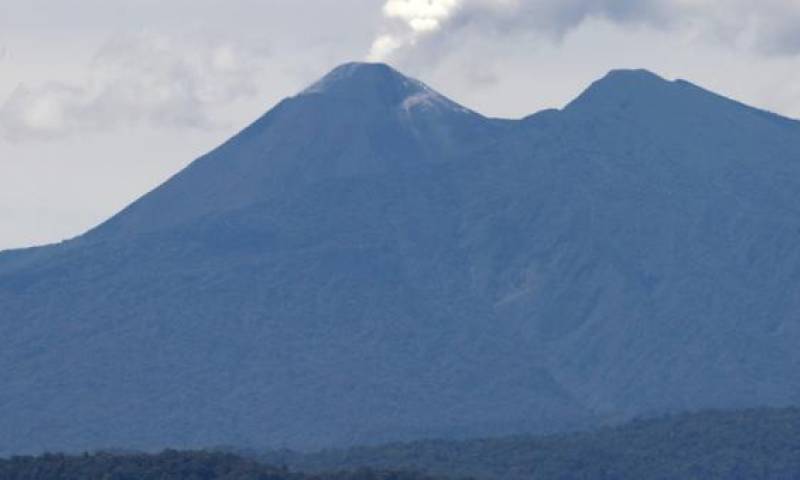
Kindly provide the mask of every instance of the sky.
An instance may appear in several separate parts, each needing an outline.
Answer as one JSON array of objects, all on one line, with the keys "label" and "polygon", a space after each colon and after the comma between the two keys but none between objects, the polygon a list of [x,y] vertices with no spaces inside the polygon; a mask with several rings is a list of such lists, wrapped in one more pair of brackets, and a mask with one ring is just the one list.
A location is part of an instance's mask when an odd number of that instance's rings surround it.
[{"label": "sky", "polygon": [[795,118],[800,117],[800,0],[480,0],[0,0],[0,251],[67,240],[100,223],[247,125],[283,98],[295,94],[339,64],[350,61],[386,61],[408,75],[418,78],[452,99],[489,117],[519,118],[546,108],[560,108],[612,68],[646,68],[669,79],[682,78],[749,104]]}]

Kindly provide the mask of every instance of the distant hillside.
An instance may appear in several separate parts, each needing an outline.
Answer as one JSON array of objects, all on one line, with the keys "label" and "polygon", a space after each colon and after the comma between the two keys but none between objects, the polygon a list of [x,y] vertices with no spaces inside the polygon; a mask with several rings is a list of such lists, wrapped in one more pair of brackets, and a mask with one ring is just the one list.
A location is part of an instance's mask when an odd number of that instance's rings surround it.
[{"label": "distant hillside", "polygon": [[687,479],[708,480],[795,480],[800,478],[800,408],[785,409],[763,409],[727,412],[711,411],[633,422],[617,428],[603,429],[595,432],[543,437],[517,437],[468,441],[428,441],[344,450],[331,450],[309,455],[273,452],[263,457],[268,461],[310,471],[367,467],[409,469],[431,473],[499,480],[576,480],[581,479],[648,480]]},{"label": "distant hillside", "polygon": [[0,479],[5,480],[433,480],[421,474],[398,472],[362,470],[355,472],[343,472],[324,474],[306,475],[264,465],[230,454],[202,452],[187,452],[167,451],[157,455],[134,454],[126,455],[105,453],[77,456],[54,455],[50,454],[38,457],[17,457],[7,460],[0,459]]}]

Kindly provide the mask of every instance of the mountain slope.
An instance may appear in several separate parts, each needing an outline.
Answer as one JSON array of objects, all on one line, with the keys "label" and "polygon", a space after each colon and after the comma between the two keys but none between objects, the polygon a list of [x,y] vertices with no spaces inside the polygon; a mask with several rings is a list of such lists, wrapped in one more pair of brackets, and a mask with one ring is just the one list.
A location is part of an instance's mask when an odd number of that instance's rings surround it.
[{"label": "mountain slope", "polygon": [[0,335],[7,341],[0,353],[0,408],[15,413],[0,420],[0,442],[0,452],[109,447],[159,448],[224,444],[304,448],[429,437],[468,437],[565,429],[645,413],[704,407],[786,405],[800,402],[799,354],[800,220],[800,128],[799,123],[743,106],[681,81],[671,83],[644,71],[612,71],[562,111],[547,111],[519,121],[492,120],[463,108],[384,65],[347,64],[297,96],[284,101],[244,131],[85,236],[52,247],[0,254]]},{"label": "mountain slope", "polygon": [[93,236],[108,235],[117,230],[128,236],[170,226],[206,215],[220,213],[262,202],[278,202],[320,182],[364,176],[399,174],[468,155],[480,145],[491,141],[506,122],[489,120],[450,101],[420,82],[404,77],[385,65],[345,64],[334,70],[318,82],[294,97],[285,100],[233,138],[209,154],[199,159],[175,177],[104,225]]}]

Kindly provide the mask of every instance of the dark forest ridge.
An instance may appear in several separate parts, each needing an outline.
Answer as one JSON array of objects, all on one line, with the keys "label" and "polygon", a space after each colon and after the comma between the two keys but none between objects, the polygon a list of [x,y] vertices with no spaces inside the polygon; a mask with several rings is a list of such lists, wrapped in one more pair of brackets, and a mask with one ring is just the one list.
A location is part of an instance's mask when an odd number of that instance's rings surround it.
[{"label": "dark forest ridge", "polygon": [[592,479],[637,480],[685,479],[710,480],[794,480],[800,476],[800,409],[757,409],[725,412],[708,411],[634,422],[618,427],[588,432],[539,437],[528,436],[462,441],[440,440],[326,451],[306,455],[284,451],[255,456],[209,451],[182,452],[168,451],[155,455],[136,453],[100,453],[69,456],[50,454],[39,457],[0,458],[0,478],[7,480],[182,480],[186,479],[211,480],[429,480],[436,478],[474,478],[478,480],[551,480]]},{"label": "dark forest ridge", "polygon": [[617,480],[693,479],[702,480],[792,480],[800,477],[800,408],[784,409],[758,409],[738,411],[709,411],[636,421],[617,427],[588,432],[539,437],[528,436],[460,441],[440,440],[326,451],[305,455],[286,452],[273,452],[262,457],[267,462],[289,466],[294,470],[323,472],[367,468],[400,469],[484,480],[612,479]]},{"label": "dark forest ridge", "polygon": [[365,470],[350,472],[336,472],[308,475],[262,464],[235,455],[216,452],[194,451],[181,452],[169,450],[156,455],[99,453],[76,456],[49,454],[38,457],[16,457],[9,459],[0,459],[0,478],[7,480],[435,480],[427,475],[409,472]]}]

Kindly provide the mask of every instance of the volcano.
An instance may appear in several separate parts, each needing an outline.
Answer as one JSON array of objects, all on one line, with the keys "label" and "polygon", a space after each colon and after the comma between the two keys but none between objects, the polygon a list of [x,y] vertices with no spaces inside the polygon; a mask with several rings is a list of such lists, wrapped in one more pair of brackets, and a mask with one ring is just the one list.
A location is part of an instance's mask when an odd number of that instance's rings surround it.
[{"label": "volcano", "polygon": [[611,71],[563,109],[544,111],[519,120],[490,119],[464,107],[386,65],[353,63],[341,66],[294,97],[287,98],[235,136],[93,230],[61,244],[0,253],[0,454],[121,447],[147,450],[225,445],[307,449],[425,438],[457,438],[564,431],[649,414],[685,410],[800,404],[800,145],[800,122],[743,105],[682,80],[668,81],[644,70]]}]

